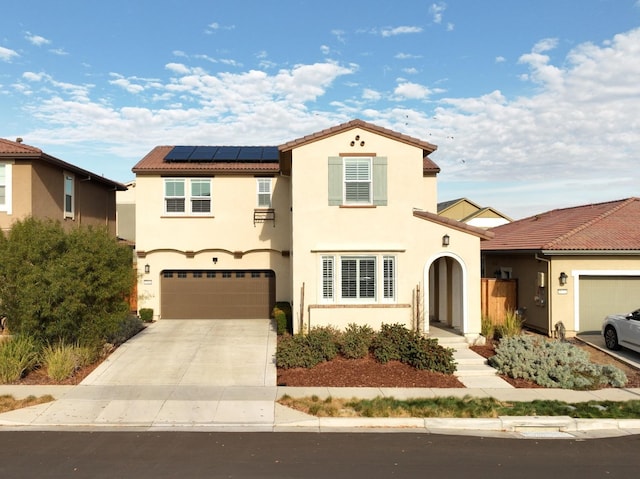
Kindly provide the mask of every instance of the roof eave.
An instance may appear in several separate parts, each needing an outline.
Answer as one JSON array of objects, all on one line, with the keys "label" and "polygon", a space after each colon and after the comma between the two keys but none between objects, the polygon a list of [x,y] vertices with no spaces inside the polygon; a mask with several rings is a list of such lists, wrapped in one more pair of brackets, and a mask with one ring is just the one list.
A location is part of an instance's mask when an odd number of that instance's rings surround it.
[{"label": "roof eave", "polygon": [[478,237],[482,240],[488,240],[493,239],[494,233],[491,232],[484,229],[469,225],[465,223],[438,215],[439,214],[418,210],[414,210],[413,215],[415,217],[429,221],[466,233],[471,234]]}]

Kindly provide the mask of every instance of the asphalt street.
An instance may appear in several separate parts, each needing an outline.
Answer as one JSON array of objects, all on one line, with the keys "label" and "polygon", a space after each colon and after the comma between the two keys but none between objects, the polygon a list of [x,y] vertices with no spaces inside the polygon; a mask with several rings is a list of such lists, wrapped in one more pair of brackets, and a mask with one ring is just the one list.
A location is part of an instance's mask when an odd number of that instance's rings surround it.
[{"label": "asphalt street", "polygon": [[526,478],[555,477],[565,479],[636,477],[640,466],[640,436],[583,440],[528,439],[520,440],[483,437],[393,433],[376,434],[348,433],[182,433],[114,432],[0,432],[0,477],[7,478],[176,478],[332,478],[377,477],[512,478]]}]

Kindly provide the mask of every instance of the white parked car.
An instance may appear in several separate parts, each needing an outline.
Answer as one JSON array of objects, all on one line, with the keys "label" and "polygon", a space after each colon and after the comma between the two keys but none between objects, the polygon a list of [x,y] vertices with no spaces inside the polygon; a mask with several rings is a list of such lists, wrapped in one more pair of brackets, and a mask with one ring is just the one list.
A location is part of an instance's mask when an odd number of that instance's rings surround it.
[{"label": "white parked car", "polygon": [[603,322],[602,333],[607,348],[613,350],[619,349],[622,346],[640,353],[640,309],[627,314],[615,314],[607,316]]}]

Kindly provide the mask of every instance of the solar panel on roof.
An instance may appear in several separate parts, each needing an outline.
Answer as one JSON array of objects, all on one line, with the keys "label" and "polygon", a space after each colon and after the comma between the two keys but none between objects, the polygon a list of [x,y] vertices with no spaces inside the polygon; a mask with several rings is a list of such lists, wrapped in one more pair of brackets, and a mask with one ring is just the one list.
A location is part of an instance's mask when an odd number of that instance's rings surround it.
[{"label": "solar panel on roof", "polygon": [[262,152],[263,148],[261,147],[249,146],[245,146],[240,149],[239,154],[237,159],[240,161],[260,161],[262,158]]},{"label": "solar panel on roof", "polygon": [[264,147],[263,149],[263,153],[262,157],[263,161],[275,161],[279,160],[279,151],[277,147]]},{"label": "solar panel on roof", "polygon": [[216,161],[236,161],[241,147],[234,147],[224,146],[219,148],[215,155],[213,159]]},{"label": "solar panel on roof", "polygon": [[213,146],[197,146],[194,151],[189,158],[189,161],[195,161],[193,162],[202,161],[212,161],[219,147]]},{"label": "solar panel on roof", "polygon": [[192,146],[175,146],[165,157],[165,161],[186,161],[194,151],[196,147]]}]

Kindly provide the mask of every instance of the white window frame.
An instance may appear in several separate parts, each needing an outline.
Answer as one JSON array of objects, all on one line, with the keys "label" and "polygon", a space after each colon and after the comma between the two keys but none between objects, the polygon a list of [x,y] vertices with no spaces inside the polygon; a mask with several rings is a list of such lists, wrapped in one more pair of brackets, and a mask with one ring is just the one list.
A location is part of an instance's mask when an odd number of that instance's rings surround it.
[{"label": "white window frame", "polygon": [[[372,303],[376,302],[378,295],[377,289],[379,285],[377,268],[378,262],[376,256],[368,255],[364,256],[352,255],[345,255],[340,257],[339,267],[340,271],[339,293],[342,302],[347,303],[353,302],[358,303]],[[346,282],[351,280],[345,276],[345,265],[346,261],[355,262],[355,278],[352,280],[355,287],[354,296],[345,296],[345,288],[350,287]],[[371,296],[367,295],[367,289],[363,289],[363,283],[372,278],[363,275],[362,267],[364,262],[373,262],[373,270],[364,274],[373,274],[373,284],[370,292]]]},{"label": "white window frame", "polygon": [[385,302],[396,302],[397,280],[397,274],[396,276],[397,265],[396,256],[390,255],[384,255],[382,258],[382,300]]},{"label": "white window frame", "polygon": [[256,182],[257,208],[272,208],[272,178],[256,178]]},{"label": "white window frame", "polygon": [[63,209],[64,219],[69,218],[73,219],[75,216],[75,178],[73,174],[64,171],[63,176],[63,188],[64,192],[63,199]]},{"label": "white window frame", "polygon": [[[211,178],[186,178],[172,177],[170,178],[164,178],[163,185],[163,211],[166,216],[212,216],[212,182]],[[209,186],[209,195],[194,194],[193,185],[207,183]],[[168,206],[168,200],[182,200],[183,204],[182,211],[169,211]],[[167,194],[167,185],[170,183],[182,184],[182,194]],[[198,209],[193,206],[207,201],[209,202],[209,211],[193,211]]]},{"label": "white window frame", "polygon": [[[343,205],[369,205],[373,204],[373,158],[369,157],[345,157],[343,163]],[[368,185],[368,197],[366,200],[358,197],[354,199],[350,198],[351,194],[348,186],[352,185],[361,184]],[[366,165],[366,169],[363,170],[363,165]],[[358,196],[359,192],[355,194]]]},{"label": "white window frame", "polygon": [[[190,210],[191,214],[199,216],[202,215],[206,216],[211,214],[212,204],[211,180],[208,178],[193,178],[189,180],[189,191],[190,195],[189,202]],[[198,195],[194,193],[194,185],[208,185],[208,193]],[[194,208],[195,205],[205,205],[208,201],[208,211],[193,211],[201,207]]]},{"label": "white window frame", "polygon": [[8,214],[12,214],[12,162],[0,162],[0,166],[4,173],[0,179],[0,186],[3,186],[4,188],[5,197],[4,202],[0,203],[0,210]]},{"label": "white window frame", "polygon": [[321,297],[323,302],[330,303],[335,301],[335,256],[323,255],[321,258]]}]

